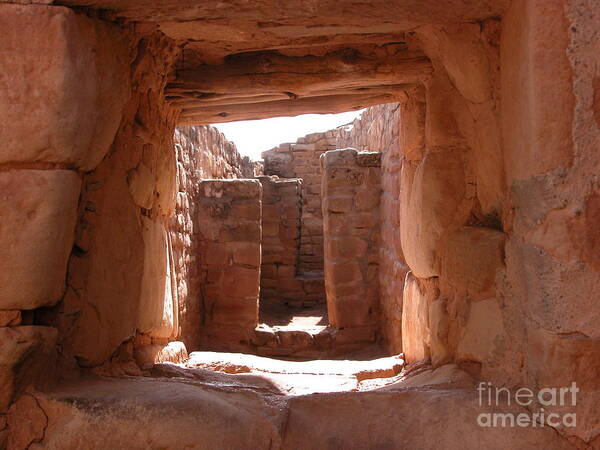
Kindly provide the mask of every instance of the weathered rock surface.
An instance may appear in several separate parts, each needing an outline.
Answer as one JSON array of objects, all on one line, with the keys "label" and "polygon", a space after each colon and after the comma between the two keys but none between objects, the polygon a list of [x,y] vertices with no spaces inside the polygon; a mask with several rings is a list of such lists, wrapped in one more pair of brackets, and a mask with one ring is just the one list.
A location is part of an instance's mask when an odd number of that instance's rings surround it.
[{"label": "weathered rock surface", "polygon": [[[247,157],[241,157],[234,143],[227,140],[223,134],[215,128],[210,126],[194,126],[192,127],[176,127],[174,137],[174,142],[178,156],[178,162],[183,164],[188,176],[213,179],[222,178],[252,178],[255,174],[255,168],[256,164]],[[179,184],[181,188],[186,187],[184,182]]]},{"label": "weathered rock surface", "polygon": [[387,345],[392,354],[402,352],[402,295],[405,276],[408,269],[402,252],[400,236],[400,185],[398,178],[401,172],[403,154],[407,159],[410,155],[422,153],[424,124],[424,105],[415,98],[415,93],[411,92],[402,102],[376,106],[366,109],[359,118],[352,123],[337,129],[337,148],[353,147],[362,151],[382,153],[381,164],[381,174],[380,231],[381,235],[379,257],[379,278],[380,328]]},{"label": "weathered rock surface", "polygon": [[440,275],[439,254],[442,240],[450,233],[462,225],[468,216],[471,204],[465,198],[465,175],[463,161],[459,151],[455,150],[444,153],[433,153],[428,155],[416,166],[404,164],[402,169],[401,186],[400,216],[402,248],[407,263],[414,275],[422,279]]},{"label": "weathered rock surface", "polygon": [[139,307],[137,328],[139,332],[156,337],[170,338],[175,332],[177,313],[177,305],[173,297],[171,289],[171,267],[167,235],[163,224],[142,217],[142,233],[144,245],[143,271],[141,281],[140,303]]},{"label": "weathered rock surface", "polygon": [[188,353],[184,344],[179,341],[169,342],[167,345],[156,344],[144,345],[134,349],[134,356],[137,364],[143,369],[151,368],[154,364],[165,363],[184,363],[188,358]]},{"label": "weathered rock surface", "polygon": [[[439,447],[453,449],[491,447],[532,449],[536,448],[571,449],[571,445],[549,427],[481,428],[476,418],[481,412],[524,413],[525,408],[503,405],[493,408],[478,405],[477,394],[468,376],[452,367],[421,373],[378,391],[317,394],[287,397],[274,384],[248,374],[209,374],[201,370],[163,366],[156,368],[170,378],[135,378],[125,379],[91,378],[69,383],[49,393],[24,396],[14,405],[9,416],[11,443],[25,445],[35,440],[45,447],[128,448],[148,447],[207,448],[370,448],[374,447],[429,449]],[[212,379],[218,390],[205,382]]]},{"label": "weathered rock surface", "polygon": [[457,351],[458,358],[469,361],[474,361],[487,362],[493,359],[493,353],[497,346],[506,344],[502,342],[504,332],[502,312],[500,306],[495,298],[488,299],[471,303],[468,319],[464,329],[464,334],[461,339]]},{"label": "weathered rock surface", "polygon": [[379,256],[380,234],[381,154],[375,153],[359,152],[353,149],[327,151],[321,158],[322,171],[323,219],[325,258],[325,282],[330,322],[334,327],[344,329],[357,327],[372,328],[377,324],[379,309]]},{"label": "weathered rock surface", "polygon": [[483,213],[487,215],[496,213],[500,210],[505,189],[501,127],[499,114],[500,62],[500,20],[488,19],[479,24],[441,25],[420,27],[416,35],[419,45],[431,60],[435,70],[434,75],[426,83],[427,116],[426,137],[427,145],[430,150],[447,147],[469,148],[469,161],[467,165],[476,184],[476,197]]},{"label": "weathered rock surface", "polygon": [[0,327],[0,413],[4,413],[13,400],[26,388],[30,385],[41,387],[54,383],[53,368],[56,358],[56,347],[57,330],[49,327],[31,326],[20,326],[18,327]]},{"label": "weathered rock surface", "polygon": [[[84,178],[75,243],[77,247],[69,262],[68,285],[73,295],[65,296],[64,308],[73,319],[64,331],[67,353],[76,357],[79,363],[86,366],[96,366],[106,362],[122,343],[134,337],[137,327],[144,266],[145,246],[142,225],[142,215],[157,223],[165,224],[175,210],[176,192],[176,158],[172,145],[174,125],[174,111],[168,108],[161,93],[167,77],[166,69],[172,65],[178,53],[177,47],[163,36],[144,29],[129,35],[129,43],[134,48],[135,64],[126,71],[132,87],[132,91],[111,150],[94,171],[87,173]],[[141,171],[142,166],[150,172],[133,192],[146,192],[147,195],[132,196],[132,170]],[[161,257],[152,262],[160,267],[165,263]],[[141,210],[140,199],[151,208]]]},{"label": "weathered rock surface", "polygon": [[439,294],[437,286],[437,280],[433,279],[429,280],[419,280],[409,273],[404,284],[402,321],[402,346],[404,354],[408,363],[411,363],[430,359],[431,355],[430,344],[430,327],[429,316],[430,304],[436,299]]},{"label": "weathered rock surface", "polygon": [[24,449],[28,448],[33,444],[43,440],[48,421],[46,414],[40,407],[37,400],[34,396],[28,394],[23,396],[11,407],[7,422],[8,427],[12,431],[9,435],[7,441],[7,448],[14,449]]},{"label": "weathered rock surface", "polygon": [[[578,448],[598,447],[599,289],[598,177],[600,134],[600,83],[598,79],[598,18],[593,0],[423,1],[320,2],[293,1],[285,5],[229,3],[122,0],[69,0],[60,3],[85,7],[75,10],[23,0],[0,5],[0,32],[7,56],[0,65],[0,83],[3,149],[0,158],[1,262],[0,333],[3,410],[15,399],[9,418],[0,413],[0,446],[66,446],[139,447],[200,446],[320,448],[327,447],[562,448],[566,442]],[[164,380],[108,380],[69,387],[57,395],[22,391],[43,373],[49,381],[57,380],[49,369],[56,339],[66,367],[99,366],[98,373],[139,375],[139,364],[184,357],[183,347],[168,341],[199,327],[201,282],[218,280],[216,292],[257,298],[260,258],[256,208],[238,203],[232,207],[254,225],[219,229],[219,217],[227,205],[212,210],[215,228],[195,221],[195,181],[209,173],[238,177],[245,172],[232,149],[215,131],[205,131],[209,158],[178,159],[171,148],[174,124],[353,109],[388,101],[400,102],[398,129],[384,130],[375,119],[358,143],[392,147],[382,151],[381,250],[366,277],[387,289],[366,310],[360,301],[343,313],[352,325],[375,311],[382,311],[390,343],[403,340],[411,371],[452,361],[476,377],[513,388],[578,384],[581,390],[577,428],[478,429],[473,421],[477,407],[472,386],[454,390],[438,380],[378,392],[300,397],[286,402],[277,386],[254,379],[251,389],[237,377],[230,390],[225,377],[211,378],[196,392],[199,372],[168,385]],[[206,317],[216,320],[212,340],[270,352],[338,351],[345,345],[374,341],[383,322],[317,332],[257,330],[255,302],[208,308]],[[322,261],[319,174],[313,161],[320,150],[339,145],[334,131],[279,147],[267,155],[272,169],[305,179],[303,214],[298,267],[316,271]],[[343,284],[365,276],[362,265],[371,257],[364,236],[352,235],[329,244],[331,255],[345,260],[332,275]],[[327,205],[332,214],[349,214],[363,234],[376,228],[373,195],[339,195]],[[213,256],[217,270],[200,274],[199,248]],[[194,245],[192,236],[216,231],[216,246]],[[79,199],[78,223],[74,241],[72,219]],[[261,384],[269,399],[249,392]],[[49,196],[41,181],[59,189]],[[290,280],[293,268],[285,267],[280,274]],[[395,330],[404,314],[403,336]],[[188,316],[180,333],[179,314]],[[412,271],[403,290],[403,273]]]},{"label": "weathered rock surface", "polygon": [[49,448],[135,448],[148,447],[181,448],[267,448],[278,445],[280,439],[278,433],[277,408],[268,404],[254,392],[221,392],[217,390],[199,388],[192,383],[165,379],[140,378],[132,380],[103,378],[69,384],[48,395],[36,395],[35,398],[48,419],[42,437],[38,426],[33,425],[29,431],[21,427],[32,411],[24,402],[31,403],[30,396],[22,397],[11,410],[9,423],[15,424],[15,433],[11,433],[15,450],[20,447],[16,444],[38,440]]},{"label": "weathered rock surface", "polygon": [[316,302],[325,300],[312,293],[306,292],[304,288],[304,283],[297,279],[299,253],[301,234],[302,180],[296,179],[280,179],[275,176],[264,176],[259,178],[262,186],[262,205],[263,211],[261,223],[262,231],[261,251],[262,261],[261,269],[260,296],[261,306],[266,302],[289,303],[306,301],[307,305],[312,299]]},{"label": "weathered rock surface", "polygon": [[[67,8],[37,5],[20,5],[3,3],[0,7],[0,27],[5,57],[0,68],[0,96],[6,100],[0,103],[0,116],[6,126],[0,127],[0,139],[4,143],[0,156],[0,163],[28,162],[37,163],[56,163],[62,166],[90,170],[96,167],[109,150],[120,123],[124,107],[130,96],[129,63],[129,48],[118,26],[97,20],[92,20]],[[30,127],[28,123],[35,123],[36,127]]]},{"label": "weathered rock surface", "polygon": [[[181,124],[201,124],[317,112],[341,112],[378,104],[398,101],[406,84],[420,82],[430,74],[431,67],[420,51],[407,44],[409,32],[427,23],[477,22],[486,18],[500,16],[510,2],[449,0],[444,2],[431,0],[417,4],[400,0],[391,3],[377,0],[368,3],[350,2],[342,8],[334,1],[321,2],[317,8],[300,0],[273,9],[268,3],[258,3],[255,8],[247,8],[243,2],[233,2],[224,9],[218,5],[197,5],[189,2],[152,5],[139,1],[95,0],[66,0],[65,4],[91,7],[110,11],[109,17],[152,24],[171,38],[182,43],[184,49],[177,73],[168,91],[170,101],[182,107]],[[296,70],[300,66],[304,67],[301,73]]]},{"label": "weathered rock surface", "polygon": [[[200,299],[203,309],[204,337],[204,345],[212,349],[227,348],[228,343],[234,346],[241,344],[235,336],[241,333],[251,333],[258,324],[258,310],[260,282],[261,252],[260,246],[261,234],[261,183],[257,180],[203,180],[198,187],[198,222],[202,224],[198,237],[201,250],[199,260],[203,281],[202,293]],[[230,339],[226,338],[226,330],[231,331]]]},{"label": "weathered rock surface", "polygon": [[175,129],[174,141],[177,158],[177,194],[175,216],[171,218],[168,228],[173,250],[174,291],[178,300],[178,339],[183,340],[189,349],[198,349],[200,344],[200,329],[197,318],[203,313],[199,300],[203,279],[197,260],[200,251],[198,233],[202,225],[198,222],[197,205],[199,194],[199,185],[202,179],[237,178],[251,178],[261,172],[259,164],[251,162],[247,157],[242,158],[233,143],[228,141],[216,128],[205,126],[199,127],[179,127]]},{"label": "weathered rock surface", "polygon": [[264,160],[264,175],[273,175],[283,178],[298,178],[302,180],[302,211],[300,245],[298,263],[298,273],[317,272],[323,272],[323,226],[320,165],[319,158],[325,152],[336,148],[337,141],[335,129],[321,133],[313,133],[298,139],[295,143],[284,143],[261,154]]},{"label": "weathered rock surface", "polygon": [[[436,389],[418,389],[413,388],[394,392],[334,393],[292,398],[289,403],[290,413],[283,442],[283,448],[294,448],[321,449],[326,447],[357,449],[363,448],[464,449],[488,447],[493,448],[509,448],[532,449],[543,447],[562,449],[573,448],[567,442],[559,437],[549,427],[531,428],[481,428],[477,423],[477,415],[491,410],[479,406],[476,394],[472,391]],[[499,411],[526,412],[525,408],[503,407]],[[360,427],[355,421],[360,416]],[[305,439],[310,434],[311,440]]]},{"label": "weathered rock surface", "polygon": [[[504,152],[507,185],[510,192],[511,214],[504,220],[509,234],[506,246],[506,283],[504,297],[520,307],[508,308],[508,338],[517,345],[521,360],[506,352],[498,362],[501,366],[523,367],[524,383],[537,388],[550,385],[561,385],[566,381],[562,374],[582,388],[581,395],[588,398],[577,407],[578,428],[560,430],[576,436],[592,446],[598,446],[598,415],[589,412],[598,402],[598,386],[590,382],[589,371],[594,366],[598,372],[599,309],[595,306],[600,295],[598,256],[591,256],[590,249],[598,254],[597,227],[589,228],[588,223],[597,213],[599,153],[600,131],[597,118],[597,53],[589,50],[596,47],[598,23],[590,3],[565,2],[515,1],[505,16],[500,50],[503,64],[501,81]],[[545,94],[550,91],[558,93],[551,101]]]},{"label": "weathered rock surface", "polygon": [[4,327],[17,326],[21,324],[22,315],[20,310],[0,310],[0,327]]},{"label": "weathered rock surface", "polygon": [[0,282],[2,288],[0,294],[0,309],[32,309],[42,306],[54,304],[61,299],[65,289],[67,262],[73,244],[81,180],[75,172],[63,170],[11,170],[0,172],[0,209],[1,213],[0,230]]},{"label": "weathered rock surface", "polygon": [[[192,38],[199,49],[205,46],[219,56],[250,50],[262,50],[276,46],[283,48],[304,47],[311,48],[325,46],[318,38],[326,37],[334,41],[328,45],[350,39],[359,43],[381,41],[379,34],[392,34],[396,31],[410,30],[419,24],[437,22],[475,21],[485,17],[501,15],[509,2],[451,0],[443,3],[433,0],[427,0],[418,5],[402,0],[395,1],[390,4],[381,0],[375,0],[368,5],[361,3],[352,3],[341,11],[337,2],[329,1],[320,5],[318,17],[301,2],[287,4],[278,10],[265,7],[236,11],[242,3],[238,1],[232,3],[231,10],[208,4],[189,11],[189,5],[196,5],[190,1],[183,2],[167,1],[159,5],[148,5],[139,0],[68,0],[65,4],[86,6],[109,9],[112,15],[139,21],[152,21],[160,23],[163,32],[175,39]],[[398,12],[396,17],[389,17],[389,7]],[[214,45],[205,45],[208,40]],[[256,39],[250,42],[251,36]]]},{"label": "weathered rock surface", "polygon": [[505,234],[499,231],[482,227],[463,227],[448,237],[442,252],[441,275],[441,283],[447,286],[446,292],[453,290],[457,295],[466,296],[474,300],[495,296],[495,284],[498,271],[504,267],[504,250]]},{"label": "weathered rock surface", "polygon": [[[303,57],[287,56],[277,52],[263,53],[257,63],[254,54],[241,55],[217,67],[203,64],[188,70],[180,70],[176,80],[169,87],[167,91],[172,104],[182,108],[180,123],[184,125],[267,118],[279,116],[296,116],[307,112],[336,113],[351,110],[358,110],[367,106],[394,102],[403,97],[403,89],[406,84],[418,83],[429,76],[431,69],[429,61],[418,53],[408,51],[402,44],[392,44],[385,49],[386,56],[382,59],[377,48],[344,50],[317,57],[309,55]],[[209,101],[198,100],[199,96],[191,92],[210,92]],[[293,72],[298,65],[303,65],[303,73]]]}]

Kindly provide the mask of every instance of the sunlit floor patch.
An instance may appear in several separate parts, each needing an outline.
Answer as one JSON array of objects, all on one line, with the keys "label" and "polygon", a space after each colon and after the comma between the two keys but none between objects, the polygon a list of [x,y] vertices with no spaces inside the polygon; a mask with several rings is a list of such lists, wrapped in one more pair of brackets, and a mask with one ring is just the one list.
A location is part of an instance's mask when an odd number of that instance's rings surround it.
[{"label": "sunlit floor patch", "polygon": [[[398,356],[393,356],[362,360],[351,360],[347,359],[333,360],[287,361],[240,353],[192,352],[187,362],[177,366],[184,370],[197,371],[198,376],[210,377],[205,371],[211,371],[229,374],[237,374],[240,379],[258,377],[271,383],[281,393],[288,395],[302,395],[316,393],[337,392],[365,390],[360,387],[366,380],[381,379],[390,379],[390,383],[396,381],[395,377],[399,374],[405,362]],[[378,387],[387,384],[382,381],[373,385]]]},{"label": "sunlit floor patch", "polygon": [[325,329],[328,324],[327,307],[325,303],[318,303],[314,305],[306,307],[295,307],[286,305],[282,303],[268,302],[262,302],[261,307],[260,323],[264,327],[268,327],[274,330],[304,331],[316,333]]}]

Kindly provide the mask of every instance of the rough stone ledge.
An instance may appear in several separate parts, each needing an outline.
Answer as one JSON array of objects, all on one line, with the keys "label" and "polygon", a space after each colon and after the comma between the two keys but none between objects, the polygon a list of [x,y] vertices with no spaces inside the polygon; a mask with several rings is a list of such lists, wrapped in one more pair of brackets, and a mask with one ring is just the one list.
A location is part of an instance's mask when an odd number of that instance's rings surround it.
[{"label": "rough stone ledge", "polygon": [[[481,428],[476,421],[480,412],[527,412],[519,407],[503,406],[494,409],[479,406],[475,388],[456,383],[456,377],[433,372],[404,380],[379,391],[314,394],[291,397],[284,395],[275,383],[259,376],[218,374],[212,376],[199,370],[180,369],[174,365],[168,376],[178,378],[88,378],[64,384],[60,389],[21,397],[11,409],[8,420],[10,426],[9,449],[35,442],[47,448],[234,448],[273,449],[372,448],[457,449],[504,448],[535,449],[540,448],[565,449],[573,447],[552,429],[545,427]],[[23,407],[31,404],[35,400],[35,408]]]}]

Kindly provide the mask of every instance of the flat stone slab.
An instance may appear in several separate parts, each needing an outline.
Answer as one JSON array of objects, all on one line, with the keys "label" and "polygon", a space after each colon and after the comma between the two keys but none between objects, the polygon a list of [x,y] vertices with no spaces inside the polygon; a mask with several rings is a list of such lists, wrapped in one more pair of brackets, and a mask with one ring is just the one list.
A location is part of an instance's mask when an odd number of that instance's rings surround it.
[{"label": "flat stone slab", "polygon": [[274,393],[256,376],[245,384],[240,378],[248,374],[220,374],[220,380],[203,383],[181,377],[145,378],[87,378],[67,383],[52,392],[25,394],[11,409],[8,418],[10,429],[9,448],[24,448],[34,443],[36,448],[75,448],[98,449],[112,448],[227,449],[447,449],[513,448],[524,449],[552,448],[558,450],[573,448],[554,429],[540,426],[527,428],[511,427],[483,428],[477,422],[478,413],[497,411],[519,413],[528,410],[512,405],[493,409],[479,405],[476,390],[453,382],[451,377],[459,375],[451,368],[446,372],[427,371],[411,383],[398,382],[393,391],[352,392],[288,396]]},{"label": "flat stone slab", "polygon": [[288,361],[240,353],[198,352],[192,352],[187,362],[183,366],[187,368],[202,369],[235,374],[254,374],[270,380],[288,395],[304,395],[312,393],[358,391],[360,382],[367,379],[393,377],[399,373],[403,366],[403,360],[398,356],[394,356],[364,361],[334,360]]},{"label": "flat stone slab", "polygon": [[[176,449],[217,448],[230,449],[279,447],[281,411],[277,405],[269,405],[258,393],[244,390],[219,389],[218,384],[211,388],[195,386],[192,382],[164,378],[160,379],[146,378],[91,378],[68,384],[48,394],[35,394],[36,402],[45,414],[36,414],[36,407],[19,408],[19,402],[28,400],[28,395],[23,397],[11,410],[13,415],[8,419],[16,433],[9,434],[9,447],[18,448],[17,444],[25,446],[32,441],[31,436],[41,441],[39,429],[43,430],[43,448],[130,449],[153,448]],[[31,419],[38,417],[39,425],[31,424]],[[30,423],[27,427],[18,424]]]},{"label": "flat stone slab", "polygon": [[361,377],[368,373],[381,373],[383,378],[398,374],[402,368],[404,363],[403,359],[398,356],[393,356],[364,361],[344,360],[287,361],[239,353],[201,352],[192,352],[186,366],[207,368],[232,373],[249,372],[253,371],[278,374],[340,375]]}]

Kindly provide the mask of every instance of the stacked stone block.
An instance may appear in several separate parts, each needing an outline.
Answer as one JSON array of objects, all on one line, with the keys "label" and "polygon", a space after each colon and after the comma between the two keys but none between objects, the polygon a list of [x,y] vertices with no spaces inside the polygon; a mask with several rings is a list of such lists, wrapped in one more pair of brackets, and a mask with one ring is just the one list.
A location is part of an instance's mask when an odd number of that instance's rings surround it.
[{"label": "stacked stone block", "polygon": [[314,133],[298,139],[296,143],[287,143],[263,153],[265,175],[276,175],[283,178],[302,178],[302,215],[298,273],[302,274],[306,273],[323,272],[323,223],[321,201],[321,180],[319,164],[319,157],[326,151],[336,149],[336,130],[332,130],[322,133]]},{"label": "stacked stone block", "polygon": [[302,182],[298,179],[280,179],[276,177],[263,176],[259,178],[263,186],[263,209],[262,226],[263,230],[262,247],[261,301],[274,301],[286,304],[290,306],[303,307],[310,306],[320,302],[325,302],[323,278],[319,273],[315,274],[299,273],[300,247],[301,240]]},{"label": "stacked stone block", "polygon": [[202,314],[200,300],[202,280],[198,261],[200,249],[197,237],[202,225],[198,220],[196,200],[199,194],[199,185],[203,179],[227,179],[250,178],[261,171],[259,164],[252,162],[246,157],[241,157],[234,143],[230,142],[216,128],[209,126],[176,127],[174,135],[174,145],[177,158],[177,184],[178,188],[175,213],[169,224],[169,234],[173,244],[174,270],[176,277],[174,290],[179,300],[179,324],[178,337],[190,351],[200,349],[200,337],[201,327],[198,322]]},{"label": "stacked stone block", "polygon": [[[400,119],[406,115],[402,110],[403,103],[388,103],[371,107],[364,110],[359,117],[349,124],[341,126],[336,129],[337,133],[337,148],[355,148],[360,151],[364,151],[371,152],[375,151],[384,153],[389,149],[393,149],[399,146],[404,137],[400,131],[402,124]],[[382,156],[382,168],[384,164],[383,160],[386,156]]]},{"label": "stacked stone block", "polygon": [[382,153],[381,163],[382,193],[380,212],[381,218],[380,277],[381,330],[388,348],[393,353],[400,353],[402,349],[402,318],[404,282],[408,267],[403,256],[400,239],[400,185],[399,181],[402,165],[402,149],[408,146],[419,150],[423,143],[422,137],[414,132],[422,130],[419,126],[424,120],[424,100],[418,95],[420,91],[416,89],[415,95],[410,95],[406,101],[379,105],[368,108],[352,123],[338,128],[337,140],[338,148],[352,147],[362,151]]},{"label": "stacked stone block", "polygon": [[198,232],[201,274],[203,281],[201,292],[205,347],[217,350],[222,347],[232,352],[241,341],[246,341],[258,323],[258,304],[260,280],[261,250],[261,183],[257,180],[204,180],[199,183],[197,205],[197,221],[202,225]]},{"label": "stacked stone block", "polygon": [[[6,413],[10,404],[32,384],[40,387],[53,381],[53,368],[58,346],[64,339],[60,323],[46,319],[41,312],[51,312],[57,316],[68,288],[68,267],[74,253],[83,254],[82,247],[77,246],[76,229],[80,196],[86,188],[84,173],[94,170],[108,153],[122,118],[122,109],[130,92],[128,56],[126,45],[119,41],[117,27],[78,14],[68,8],[0,3],[0,37],[3,57],[0,63],[0,113],[3,124],[0,131],[0,277],[0,449],[6,445]],[[90,211],[95,206],[84,202],[82,207]]]},{"label": "stacked stone block", "polygon": [[301,193],[302,185],[299,179],[280,179],[276,177],[263,176],[259,178],[263,188],[262,247],[261,292],[261,300],[287,301],[300,298],[303,293],[302,284],[296,280],[298,253],[300,238]]},{"label": "stacked stone block", "polygon": [[373,339],[378,320],[379,296],[380,201],[381,195],[381,153],[360,153],[353,148],[326,152],[321,158],[323,173],[323,204],[325,255],[325,280],[329,315],[331,325],[347,332],[350,328],[357,339]]}]

